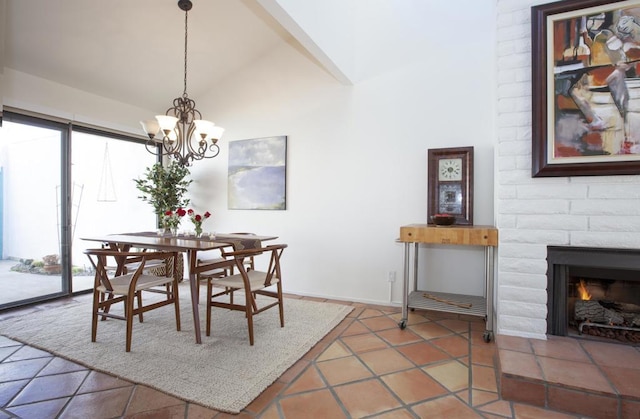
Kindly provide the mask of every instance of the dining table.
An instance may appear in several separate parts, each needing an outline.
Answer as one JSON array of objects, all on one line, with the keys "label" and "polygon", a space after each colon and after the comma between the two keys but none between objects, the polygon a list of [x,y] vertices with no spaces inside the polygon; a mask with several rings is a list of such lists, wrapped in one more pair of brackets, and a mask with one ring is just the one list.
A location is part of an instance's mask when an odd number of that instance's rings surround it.
[{"label": "dining table", "polygon": [[[188,273],[196,343],[202,344],[199,309],[199,287],[198,274],[216,268],[216,263],[198,263],[198,253],[232,246],[234,250],[262,247],[262,242],[277,239],[277,236],[248,234],[219,234],[197,237],[193,235],[173,235],[169,233],[147,232],[109,234],[81,237],[85,241],[99,242],[113,250],[126,252],[133,248],[176,251],[186,253],[187,257]],[[121,272],[124,267],[117,265],[117,270]]]}]

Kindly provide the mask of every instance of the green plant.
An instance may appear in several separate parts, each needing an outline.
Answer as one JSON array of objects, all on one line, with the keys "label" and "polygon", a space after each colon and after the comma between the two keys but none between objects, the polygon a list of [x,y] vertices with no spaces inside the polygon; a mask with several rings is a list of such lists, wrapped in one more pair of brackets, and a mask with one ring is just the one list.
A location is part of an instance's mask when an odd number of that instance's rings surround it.
[{"label": "green plant", "polygon": [[190,173],[188,168],[180,165],[176,162],[173,162],[165,168],[161,163],[157,163],[146,169],[144,176],[138,179],[134,179],[137,188],[142,194],[139,198],[153,206],[155,214],[161,219],[167,210],[175,210],[187,206],[190,200],[183,197],[192,181],[186,178]]}]

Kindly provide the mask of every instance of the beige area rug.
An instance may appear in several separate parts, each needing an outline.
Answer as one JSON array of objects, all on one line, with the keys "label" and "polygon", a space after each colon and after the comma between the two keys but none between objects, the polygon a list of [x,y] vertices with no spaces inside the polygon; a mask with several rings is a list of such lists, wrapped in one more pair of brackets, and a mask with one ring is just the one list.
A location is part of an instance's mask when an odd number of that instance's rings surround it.
[{"label": "beige area rug", "polygon": [[244,314],[214,307],[211,337],[204,336],[206,306],[201,304],[202,345],[196,345],[188,284],[180,286],[182,332],[176,332],[173,306],[167,306],[145,313],[144,324],[134,320],[132,351],[125,353],[125,321],[111,319],[99,323],[96,343],[90,342],[91,300],[84,295],[81,302],[33,313],[25,316],[0,321],[0,334],[98,370],[169,393],[179,398],[222,411],[238,413],[346,317],[353,308],[349,306],[294,299],[285,299],[285,328],[280,328],[277,307],[272,308],[254,317],[254,346],[249,345],[247,325]]}]

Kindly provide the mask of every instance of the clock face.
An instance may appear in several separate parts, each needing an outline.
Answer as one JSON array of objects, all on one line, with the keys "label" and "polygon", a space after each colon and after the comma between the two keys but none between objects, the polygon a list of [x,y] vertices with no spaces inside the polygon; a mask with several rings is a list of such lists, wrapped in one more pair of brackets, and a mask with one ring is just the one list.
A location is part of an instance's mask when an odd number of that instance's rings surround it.
[{"label": "clock face", "polygon": [[439,176],[439,180],[444,181],[458,181],[462,180],[462,158],[454,158],[452,159],[443,159],[439,160],[439,168],[438,172]]}]

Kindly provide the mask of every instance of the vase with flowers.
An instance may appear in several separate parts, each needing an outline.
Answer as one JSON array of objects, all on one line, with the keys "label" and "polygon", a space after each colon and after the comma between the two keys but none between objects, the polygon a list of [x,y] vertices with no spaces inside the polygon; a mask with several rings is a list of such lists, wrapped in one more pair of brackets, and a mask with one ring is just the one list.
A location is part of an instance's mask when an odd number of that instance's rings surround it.
[{"label": "vase with flowers", "polygon": [[203,221],[212,215],[207,211],[202,215],[196,214],[194,210],[190,209],[187,212],[194,226],[195,234],[197,238],[201,237],[202,233],[202,225]]},{"label": "vase with flowers", "polygon": [[188,212],[182,208],[178,208],[178,209],[174,211],[168,209],[164,214],[162,221],[163,225],[165,229],[170,229],[172,235],[177,237],[178,228],[182,219]]}]

